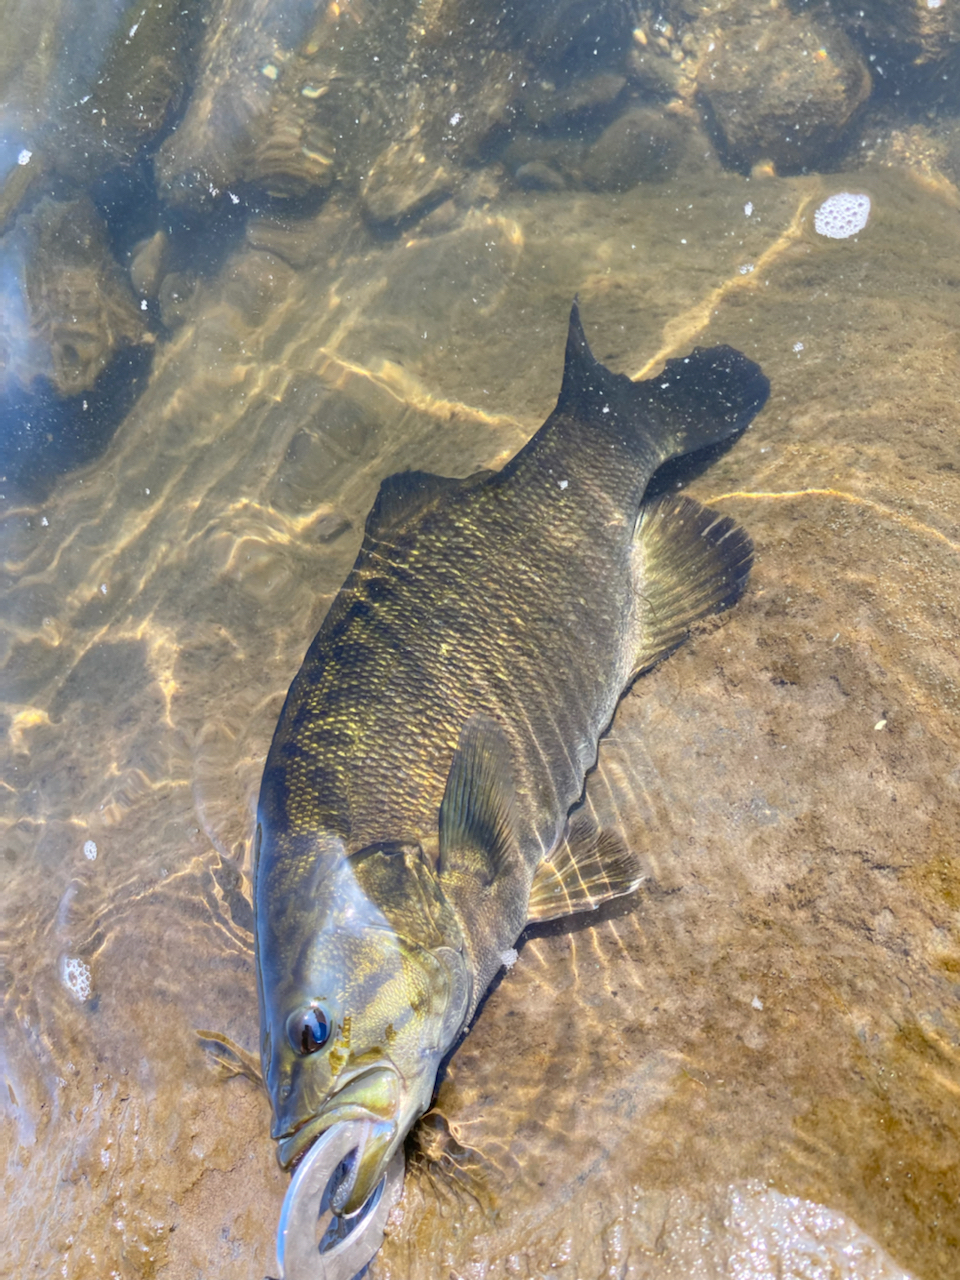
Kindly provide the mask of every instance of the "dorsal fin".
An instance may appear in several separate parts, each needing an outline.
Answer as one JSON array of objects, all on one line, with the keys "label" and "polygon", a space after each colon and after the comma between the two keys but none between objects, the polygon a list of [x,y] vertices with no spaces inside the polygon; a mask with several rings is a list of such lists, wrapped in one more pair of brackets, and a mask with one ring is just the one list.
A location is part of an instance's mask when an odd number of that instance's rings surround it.
[{"label": "dorsal fin", "polygon": [[557,412],[583,415],[604,407],[603,403],[617,397],[617,381],[635,387],[628,377],[614,373],[596,359],[590,348],[583,327],[576,298],[571,307],[561,390],[557,404]]},{"label": "dorsal fin", "polygon": [[441,877],[452,870],[474,874],[482,884],[490,885],[516,856],[516,839],[514,829],[514,794],[509,745],[501,728],[486,716],[478,714],[468,720],[461,733],[448,777],[439,815],[439,870]]},{"label": "dorsal fin", "polygon": [[436,498],[464,485],[464,480],[439,476],[431,473],[415,470],[409,470],[389,476],[382,481],[377,496],[366,521],[365,530],[369,536],[380,538],[387,536],[402,524],[406,523]]}]

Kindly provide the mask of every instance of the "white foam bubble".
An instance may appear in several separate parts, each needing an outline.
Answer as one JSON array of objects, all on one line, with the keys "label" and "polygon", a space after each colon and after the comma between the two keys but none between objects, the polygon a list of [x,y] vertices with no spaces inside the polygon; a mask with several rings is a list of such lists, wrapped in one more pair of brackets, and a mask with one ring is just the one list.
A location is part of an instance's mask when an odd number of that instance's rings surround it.
[{"label": "white foam bubble", "polygon": [[870,197],[866,194],[841,192],[827,198],[817,209],[814,216],[814,225],[817,233],[827,238],[842,239],[855,235],[864,229],[869,219],[871,207]]},{"label": "white foam bubble", "polygon": [[90,967],[77,957],[64,957],[61,963],[61,978],[65,986],[78,1001],[82,1003],[89,999],[92,991],[91,974]]},{"label": "white foam bubble", "polygon": [[502,952],[500,958],[505,968],[510,969],[516,962],[518,958],[518,953],[516,949],[512,948]]},{"label": "white foam bubble", "polygon": [[93,840],[89,839],[84,843],[83,850],[84,856],[86,859],[91,861],[96,860],[98,852],[96,843]]}]

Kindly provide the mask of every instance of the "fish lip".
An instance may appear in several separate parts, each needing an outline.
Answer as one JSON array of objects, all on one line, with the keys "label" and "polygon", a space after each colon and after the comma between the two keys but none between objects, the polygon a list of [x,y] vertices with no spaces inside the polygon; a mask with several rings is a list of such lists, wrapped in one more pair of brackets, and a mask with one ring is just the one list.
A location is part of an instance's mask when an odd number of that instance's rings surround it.
[{"label": "fish lip", "polygon": [[379,1126],[389,1125],[395,1131],[398,1122],[396,1106],[392,1116],[387,1117],[360,1101],[342,1097],[384,1075],[393,1076],[399,1086],[399,1078],[393,1069],[381,1066],[360,1072],[344,1083],[326,1102],[319,1113],[304,1120],[285,1133],[278,1135],[277,1159],[282,1169],[292,1169],[303,1157],[308,1149],[318,1138],[335,1124],[347,1120],[369,1121]]}]

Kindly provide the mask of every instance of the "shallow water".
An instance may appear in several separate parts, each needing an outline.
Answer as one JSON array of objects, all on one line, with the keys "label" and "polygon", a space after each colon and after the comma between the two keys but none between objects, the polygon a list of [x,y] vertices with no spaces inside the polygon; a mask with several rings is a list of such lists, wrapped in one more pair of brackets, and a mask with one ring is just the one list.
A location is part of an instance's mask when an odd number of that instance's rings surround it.
[{"label": "shallow water", "polygon": [[[741,441],[688,486],[692,494],[743,521],[757,544],[757,564],[745,600],[635,687],[623,702],[587,791],[588,803],[643,851],[650,872],[638,895],[595,916],[534,931],[451,1062],[432,1114],[410,1141],[406,1189],[373,1277],[485,1276],[950,1276],[960,1241],[960,1035],[956,977],[960,964],[958,561],[960,525],[958,192],[909,166],[877,162],[850,175],[746,178],[708,163],[624,194],[503,192],[450,227],[375,244],[333,202],[288,230],[254,218],[217,273],[199,284],[185,323],[157,346],[148,384],[98,462],[58,479],[41,502],[8,494],[2,518],[5,727],[10,745],[3,841],[5,924],[4,1274],[257,1277],[269,1273],[285,1179],[274,1162],[266,1096],[247,1078],[220,1079],[194,1033],[210,1028],[255,1054],[258,1016],[251,952],[249,848],[262,761],[289,681],[353,558],[379,479],[407,466],[460,475],[508,459],[550,411],[558,387],[567,311],[576,293],[596,355],[633,376],[698,343],[730,342],[758,361],[773,383],[770,403]],[[844,188],[871,194],[872,220],[856,239],[829,242],[812,231],[813,209]]]}]

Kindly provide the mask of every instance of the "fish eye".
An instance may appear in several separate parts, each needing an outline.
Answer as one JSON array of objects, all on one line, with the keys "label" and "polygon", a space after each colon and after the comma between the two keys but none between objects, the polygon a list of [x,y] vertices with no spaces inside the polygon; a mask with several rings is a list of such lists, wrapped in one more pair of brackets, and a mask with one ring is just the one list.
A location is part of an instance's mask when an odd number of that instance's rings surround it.
[{"label": "fish eye", "polygon": [[331,1027],[330,1019],[320,1006],[314,1004],[296,1011],[288,1018],[286,1027],[288,1038],[294,1050],[300,1055],[307,1056],[319,1050],[329,1039]]}]

